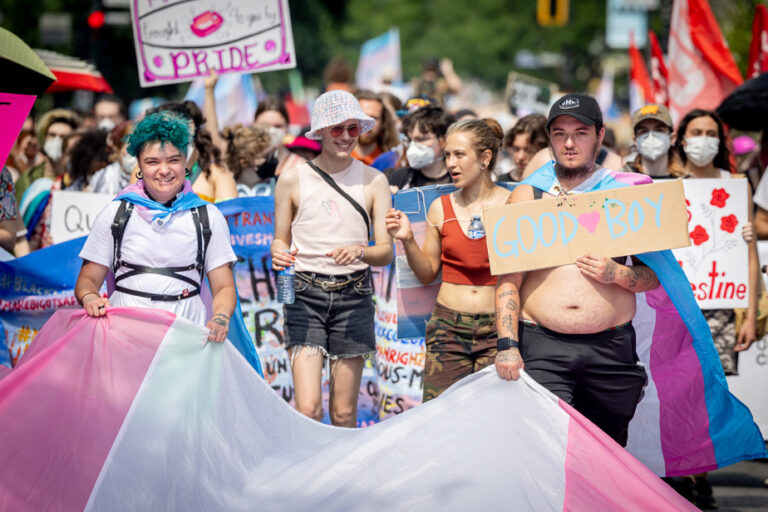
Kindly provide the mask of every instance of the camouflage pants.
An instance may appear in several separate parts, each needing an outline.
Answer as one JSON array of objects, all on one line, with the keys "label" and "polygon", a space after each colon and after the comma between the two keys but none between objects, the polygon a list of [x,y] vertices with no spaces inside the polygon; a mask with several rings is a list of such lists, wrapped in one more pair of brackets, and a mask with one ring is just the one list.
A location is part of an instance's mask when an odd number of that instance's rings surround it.
[{"label": "camouflage pants", "polygon": [[426,327],[426,355],[423,385],[423,401],[425,402],[438,396],[453,383],[493,363],[495,358],[497,335],[494,314],[471,314],[457,312],[437,303]]},{"label": "camouflage pants", "polygon": [[735,315],[733,309],[719,309],[715,310],[701,310],[710,328],[715,346],[720,357],[721,364],[726,375],[738,375],[738,353],[734,350],[737,340],[737,334],[735,330]]}]

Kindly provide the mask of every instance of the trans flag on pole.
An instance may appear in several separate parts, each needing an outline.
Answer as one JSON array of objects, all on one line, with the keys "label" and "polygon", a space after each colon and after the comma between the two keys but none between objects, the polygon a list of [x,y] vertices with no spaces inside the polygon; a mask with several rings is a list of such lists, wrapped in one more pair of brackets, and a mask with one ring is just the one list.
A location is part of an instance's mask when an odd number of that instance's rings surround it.
[{"label": "trans flag on pole", "polygon": [[401,83],[402,77],[399,32],[398,28],[394,27],[387,32],[362,44],[356,75],[356,82],[359,88],[377,90],[385,83]]},{"label": "trans flag on pole", "polygon": [[[709,328],[694,297],[688,280],[670,250],[636,255],[655,272],[662,284],[656,290],[637,294],[637,312],[633,322],[637,335],[637,353],[646,368],[649,380],[630,426],[627,450],[660,476],[688,475],[713,470],[743,460],[767,457],[765,444],[748,408],[730,393]],[[593,187],[585,192],[650,183],[651,179],[643,175],[601,169]],[[554,162],[550,162],[531,175],[524,183],[548,192],[555,181]]]},{"label": "trans flag on pole", "polygon": [[692,506],[600,430],[524,374],[517,382],[499,380],[492,368],[465,378],[434,400],[370,427],[357,429],[331,427],[302,416],[275,393],[231,344],[206,342],[208,330],[162,310],[109,307],[104,318],[90,318],[81,310],[60,310],[50,319],[20,363],[0,380],[0,489],[0,509],[20,512],[46,510],[170,511],[209,510],[243,511],[362,510],[513,510],[668,511],[695,510]]}]

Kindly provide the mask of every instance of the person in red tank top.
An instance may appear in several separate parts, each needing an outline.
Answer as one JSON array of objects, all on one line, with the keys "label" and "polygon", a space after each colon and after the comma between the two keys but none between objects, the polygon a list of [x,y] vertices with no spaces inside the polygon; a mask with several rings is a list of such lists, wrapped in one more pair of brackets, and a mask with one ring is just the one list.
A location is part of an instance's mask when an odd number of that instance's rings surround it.
[{"label": "person in red tank top", "polygon": [[458,190],[432,203],[427,214],[427,231],[422,248],[416,242],[407,216],[394,208],[387,213],[386,222],[390,235],[402,242],[409,266],[423,285],[433,283],[442,269],[442,279],[436,305],[426,328],[426,356],[423,386],[423,401],[436,397],[458,380],[493,363],[497,348],[494,303],[495,277],[491,275],[485,237],[477,234],[472,219],[477,216],[482,220],[484,206],[504,204],[509,196],[508,190],[493,183],[491,176],[503,138],[503,130],[494,119],[467,119],[455,123],[448,129],[445,149],[446,167]]}]

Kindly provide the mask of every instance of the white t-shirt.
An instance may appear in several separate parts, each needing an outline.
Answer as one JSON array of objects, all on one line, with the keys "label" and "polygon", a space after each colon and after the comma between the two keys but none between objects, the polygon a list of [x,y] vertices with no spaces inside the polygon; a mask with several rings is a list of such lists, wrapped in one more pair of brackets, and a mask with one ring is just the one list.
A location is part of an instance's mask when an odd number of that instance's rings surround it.
[{"label": "white t-shirt", "polygon": [[[195,224],[190,210],[174,213],[162,227],[153,227],[138,211],[135,207],[125,228],[121,250],[121,259],[128,263],[153,267],[183,267],[196,262],[198,238]],[[99,213],[79,257],[109,267],[113,272],[113,241],[111,225],[121,202],[113,201]],[[110,296],[110,303],[114,306],[147,307],[167,310],[201,325],[206,323],[206,309],[199,295],[178,301],[153,301],[147,298],[116,291]],[[205,272],[235,261],[236,257],[230,243],[230,237],[226,220],[216,206],[206,205],[212,233],[205,258]],[[185,289],[192,291],[195,287],[184,281],[155,273],[142,273],[120,280],[119,287],[155,294],[175,295],[183,293]],[[199,272],[195,269],[179,273],[196,281],[200,280]],[[116,277],[130,270],[121,266]]]}]

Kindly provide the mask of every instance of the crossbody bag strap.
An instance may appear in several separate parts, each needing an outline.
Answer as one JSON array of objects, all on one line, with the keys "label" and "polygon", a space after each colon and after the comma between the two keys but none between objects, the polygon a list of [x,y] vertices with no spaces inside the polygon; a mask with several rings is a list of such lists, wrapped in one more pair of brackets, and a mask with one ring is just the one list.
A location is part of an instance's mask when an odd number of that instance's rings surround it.
[{"label": "crossbody bag strap", "polygon": [[314,164],[308,161],[309,166],[317,172],[324,180],[350,203],[360,214],[365,222],[367,231],[370,235],[370,222],[367,214],[361,205],[339,187],[333,178]]}]

